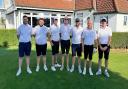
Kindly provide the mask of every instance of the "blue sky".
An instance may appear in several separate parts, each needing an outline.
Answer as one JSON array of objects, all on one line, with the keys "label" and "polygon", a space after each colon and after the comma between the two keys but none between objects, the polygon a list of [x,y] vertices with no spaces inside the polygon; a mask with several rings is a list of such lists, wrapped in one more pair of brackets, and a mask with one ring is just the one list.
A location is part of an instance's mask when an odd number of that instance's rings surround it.
[{"label": "blue sky", "polygon": [[0,7],[2,7],[2,4],[3,0],[0,0]]}]

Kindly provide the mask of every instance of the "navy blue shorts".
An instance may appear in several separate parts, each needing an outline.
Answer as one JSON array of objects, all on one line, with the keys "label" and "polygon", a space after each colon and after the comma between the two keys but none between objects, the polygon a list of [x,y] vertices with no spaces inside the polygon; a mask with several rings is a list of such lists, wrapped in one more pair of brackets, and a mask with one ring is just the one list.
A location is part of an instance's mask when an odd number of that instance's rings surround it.
[{"label": "navy blue shorts", "polygon": [[82,44],[72,44],[72,56],[76,56],[76,54],[77,52],[77,56],[81,57],[82,53]]},{"label": "navy blue shorts", "polygon": [[[102,59],[103,57],[103,53],[104,55],[105,60],[108,60],[109,59],[110,47],[109,45],[107,49],[107,50],[103,52],[100,48],[99,46],[98,49],[99,59]],[[103,47],[107,46],[107,44],[101,44],[102,48]]]},{"label": "navy blue shorts", "polygon": [[61,48],[62,54],[66,54],[64,53],[69,54],[70,46],[70,40],[61,40]]},{"label": "navy blue shorts", "polygon": [[26,56],[30,56],[31,50],[31,42],[27,42],[27,43],[24,42],[20,42],[19,45],[19,57],[24,57],[24,54]]},{"label": "navy blue shorts", "polygon": [[52,55],[55,55],[59,53],[59,41],[52,41],[53,44],[52,49]]},{"label": "navy blue shorts", "polygon": [[93,52],[93,45],[84,45],[84,59],[90,58],[88,59],[91,60],[92,60]]},{"label": "navy blue shorts", "polygon": [[36,44],[36,52],[37,56],[46,55],[47,48],[47,44],[41,45]]}]

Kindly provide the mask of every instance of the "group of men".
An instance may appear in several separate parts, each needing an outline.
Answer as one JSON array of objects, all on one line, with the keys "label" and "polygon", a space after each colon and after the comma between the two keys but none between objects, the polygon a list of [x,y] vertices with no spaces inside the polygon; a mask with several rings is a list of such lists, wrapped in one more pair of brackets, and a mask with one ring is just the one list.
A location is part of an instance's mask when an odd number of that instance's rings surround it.
[{"label": "group of men", "polygon": [[[44,69],[46,71],[48,71],[48,68],[46,63],[47,57],[46,59],[47,49],[47,41],[49,40],[52,50],[52,62],[51,69],[52,71],[56,71],[56,67],[60,67],[61,72],[65,68],[64,64],[65,58],[66,56],[66,67],[67,71],[72,72],[73,72],[75,68],[75,64],[76,56],[78,59],[78,72],[84,74],[82,75],[86,75],[87,58],[88,60],[89,58],[89,75],[93,76],[92,65],[93,54],[94,48],[94,43],[98,49],[98,58],[99,56],[98,65],[98,70],[96,73],[96,75],[101,75],[102,73],[101,67],[103,54],[104,54],[105,64],[105,70],[104,72],[105,76],[109,77],[110,76],[108,72],[108,63],[110,48],[111,39],[112,35],[112,31],[111,30],[108,26],[107,21],[105,18],[101,19],[100,23],[100,27],[97,33],[93,28],[93,22],[90,18],[88,19],[87,20],[87,27],[82,29],[80,19],[78,18],[75,19],[75,26],[73,26],[69,25],[69,21],[68,17],[65,17],[64,20],[63,24],[61,24],[60,28],[58,25],[58,19],[59,18],[55,17],[53,23],[49,30],[44,24],[44,18],[40,18],[38,21],[38,25],[34,28],[31,27],[28,23],[28,18],[27,16],[23,16],[23,24],[19,26],[19,27],[17,30],[17,36],[19,40],[19,68],[16,74],[16,76],[18,76],[22,73],[21,69],[23,57],[26,56],[27,71],[30,75],[32,72],[29,66],[30,64],[31,44],[31,36],[34,36],[35,38],[36,47],[37,61],[36,71],[37,73],[40,69],[40,61],[41,57],[43,57]],[[72,65],[70,69],[69,62],[69,57],[70,45],[72,49]],[[61,66],[58,62],[59,47],[61,44],[61,54],[62,52],[61,61]],[[81,60],[82,52],[84,52],[84,68],[81,67]],[[83,72],[82,70],[83,68]]]}]

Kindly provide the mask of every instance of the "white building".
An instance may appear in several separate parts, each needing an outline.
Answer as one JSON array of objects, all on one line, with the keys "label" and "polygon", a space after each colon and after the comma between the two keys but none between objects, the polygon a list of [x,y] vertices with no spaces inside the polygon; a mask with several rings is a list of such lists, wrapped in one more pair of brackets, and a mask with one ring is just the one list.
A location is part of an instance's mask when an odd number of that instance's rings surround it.
[{"label": "white building", "polygon": [[4,22],[5,16],[5,9],[4,8],[0,8],[0,29],[3,28],[5,28]]},{"label": "white building", "polygon": [[29,24],[34,27],[35,26],[37,25],[37,19],[40,17],[44,17],[46,22],[45,25],[49,27],[52,23],[53,19],[53,17],[57,16],[59,19],[59,26],[63,21],[63,19],[66,15],[67,16],[70,18],[70,22],[73,26],[74,22],[74,19],[78,17],[79,18],[81,19],[82,26],[85,27],[86,27],[86,21],[88,17],[91,17],[94,21],[94,29],[98,30],[100,26],[100,20],[102,17],[106,17],[108,21],[108,25],[111,27],[114,32],[128,32],[128,0],[43,0],[40,2],[41,0],[4,0],[5,7],[6,11],[6,25],[7,29],[13,28],[17,28],[22,22],[22,18],[25,14],[26,15],[29,17]]}]

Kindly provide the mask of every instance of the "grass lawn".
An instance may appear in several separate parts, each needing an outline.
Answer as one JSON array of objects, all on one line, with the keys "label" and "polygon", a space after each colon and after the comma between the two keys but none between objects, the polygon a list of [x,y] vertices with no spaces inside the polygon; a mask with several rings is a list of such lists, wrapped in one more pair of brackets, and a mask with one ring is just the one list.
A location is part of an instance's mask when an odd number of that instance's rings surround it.
[{"label": "grass lawn", "polygon": [[[108,79],[103,76],[105,75],[99,76],[95,76],[97,75],[91,76],[88,75],[88,74],[85,76],[78,74],[77,67],[76,65],[76,69],[75,72],[71,73],[66,71],[67,70],[61,71],[60,72],[58,68],[56,72],[52,72],[50,69],[51,61],[51,51],[49,46],[48,48],[47,62],[49,70],[48,72],[44,72],[43,69],[43,65],[41,65],[41,69],[40,72],[36,73],[35,71],[36,65],[36,58],[35,47],[32,48],[31,61],[31,68],[33,72],[30,76],[26,73],[26,69],[25,60],[23,62],[22,75],[18,77],[15,76],[16,74],[17,69],[18,65],[18,52],[17,47],[10,47],[8,48],[0,48],[0,89],[128,89],[128,53],[111,52],[110,56],[109,67],[110,76],[112,76]],[[97,68],[97,54],[94,54],[93,61],[93,69],[94,73],[96,72]],[[70,66],[71,64],[71,54],[70,56]],[[83,63],[83,56],[82,58],[82,65]],[[104,65],[102,68],[104,69]]]}]

